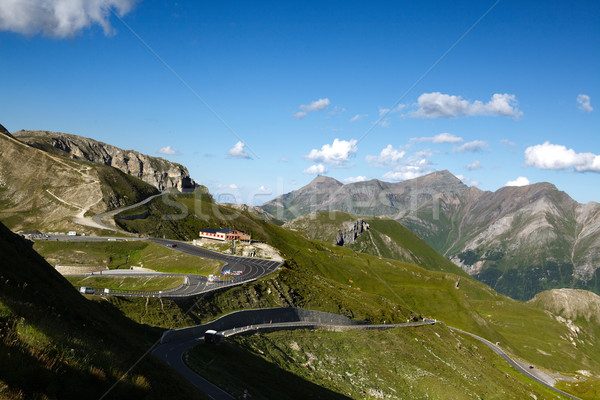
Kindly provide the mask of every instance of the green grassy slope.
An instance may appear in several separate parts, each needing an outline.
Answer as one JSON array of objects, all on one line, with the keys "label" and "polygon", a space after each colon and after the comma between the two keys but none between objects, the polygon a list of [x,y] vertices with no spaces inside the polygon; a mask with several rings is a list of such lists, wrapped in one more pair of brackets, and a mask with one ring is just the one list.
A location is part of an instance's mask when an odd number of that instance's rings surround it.
[{"label": "green grassy slope", "polygon": [[[160,331],[138,325],[124,317],[112,306],[105,302],[90,301],[83,297],[26,243],[0,224],[0,334],[0,398],[15,399],[54,399],[99,398],[137,361],[160,335]],[[116,399],[146,398],[150,399],[179,398],[204,398],[189,384],[165,365],[151,357],[147,357],[126,376],[111,393],[109,398]]]},{"label": "green grassy slope", "polygon": [[[267,223],[250,215],[189,197],[182,200],[188,204],[187,210],[201,210],[196,214],[188,213],[183,221],[184,230],[178,232],[176,220],[169,228],[174,237],[187,237],[187,223],[217,227],[234,227],[244,230],[274,246],[284,255],[286,262],[284,269],[277,275],[206,297],[195,313],[196,319],[205,320],[234,310],[279,305],[290,305],[340,313],[351,317],[379,322],[403,321],[412,315],[432,316],[449,324],[480,335],[501,345],[507,352],[548,371],[572,374],[581,369],[600,371],[599,338],[589,337],[590,346],[575,348],[568,339],[569,327],[534,306],[510,299],[496,292],[484,284],[463,274],[439,270],[441,256],[432,254],[422,262],[438,270],[432,270],[390,259],[377,257],[321,241],[308,239],[304,234]],[[394,236],[397,227],[385,219],[373,223],[388,236]],[[417,253],[421,242],[413,236],[399,234],[398,241],[410,238],[416,242],[405,244]],[[151,218],[160,218],[157,208],[151,209]],[[159,234],[164,232],[169,236],[169,230],[152,230]],[[155,229],[156,224],[148,223],[147,227]],[[189,239],[197,234],[191,231]]]},{"label": "green grassy slope", "polygon": [[100,242],[82,242],[36,241],[33,248],[43,256],[48,262],[54,266],[58,264],[70,266],[100,266],[112,269],[128,269],[132,266],[148,268],[159,272],[174,273],[187,273],[203,275],[214,274],[219,270],[223,263],[190,255],[169,249],[157,244],[146,241]]},{"label": "green grassy slope", "polygon": [[393,219],[385,217],[360,217],[352,214],[336,211],[314,213],[298,218],[284,226],[304,232],[309,238],[321,240],[331,243],[335,241],[338,232],[345,222],[353,222],[360,218],[369,224],[369,229],[360,234],[353,243],[349,243],[345,246],[357,251],[377,256],[415,264],[431,270],[451,272],[458,275],[467,276],[463,271],[436,251],[411,231]]},{"label": "green grassy slope", "polygon": [[[248,336],[236,336],[221,346],[200,345],[190,352],[188,364],[205,376],[229,389],[233,394],[241,394],[245,388],[254,399],[302,399],[311,397],[311,393],[306,393],[307,381],[335,393],[324,398],[335,398],[344,395],[354,399],[394,398],[399,399],[465,399],[480,398],[491,399],[560,398],[544,387],[524,379],[515,371],[503,366],[492,351],[471,338],[458,335],[441,325],[416,328],[399,328],[383,331],[352,331],[338,332],[295,330]],[[259,376],[270,376],[267,381]]]}]

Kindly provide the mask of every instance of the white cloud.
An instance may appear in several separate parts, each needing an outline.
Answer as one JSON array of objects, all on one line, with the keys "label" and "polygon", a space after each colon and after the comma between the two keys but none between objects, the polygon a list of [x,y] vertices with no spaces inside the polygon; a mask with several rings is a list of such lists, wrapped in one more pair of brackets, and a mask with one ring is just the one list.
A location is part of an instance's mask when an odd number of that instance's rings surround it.
[{"label": "white cloud", "polygon": [[449,133],[441,133],[437,135],[432,137],[427,137],[411,138],[410,141],[413,142],[427,142],[439,144],[444,144],[448,143],[453,144],[463,142],[463,139]]},{"label": "white cloud", "polygon": [[233,190],[237,190],[240,188],[235,184],[218,184],[217,187],[222,190],[224,189]]},{"label": "white cloud", "polygon": [[0,30],[10,31],[26,35],[34,35],[40,33],[49,37],[60,38],[73,37],[84,29],[96,24],[102,27],[105,35],[113,34],[113,29],[110,23],[111,9],[119,16],[127,14],[139,0],[8,0],[1,0],[0,5]]},{"label": "white cloud", "polygon": [[350,120],[350,122],[355,122],[362,118],[369,116],[366,114],[355,114]]},{"label": "white cloud", "polygon": [[478,160],[477,160],[472,163],[467,165],[466,168],[468,171],[472,171],[477,170],[483,168],[483,167],[480,161]]},{"label": "white cloud", "polygon": [[354,177],[350,177],[343,179],[343,182],[346,183],[351,183],[362,182],[367,180],[367,177],[363,176],[358,176]]},{"label": "white cloud", "polygon": [[418,109],[408,114],[410,116],[420,118],[450,118],[464,116],[499,116],[512,117],[517,119],[523,114],[518,108],[518,103],[514,94],[494,94],[491,99],[487,103],[477,100],[473,102],[466,100],[459,96],[444,94],[437,92],[421,94],[418,99]]},{"label": "white cloud", "polygon": [[241,141],[238,141],[234,146],[233,148],[229,149],[228,153],[227,154],[229,158],[235,158],[250,159],[250,158],[249,154],[245,151],[245,143]]},{"label": "white cloud", "polygon": [[543,144],[528,147],[525,151],[525,159],[526,165],[549,170],[562,170],[572,168],[577,172],[600,172],[600,156],[592,153],[577,153],[572,149],[567,149],[565,146],[552,144],[548,141]]},{"label": "white cloud", "polygon": [[464,183],[470,186],[478,186],[482,183],[479,181],[473,180],[463,175],[456,175],[456,177]]},{"label": "white cloud", "polygon": [[383,179],[387,180],[398,181],[402,181],[416,178],[425,175],[431,171],[425,170],[417,166],[409,165],[405,165],[396,168],[392,171],[388,171],[383,175]]},{"label": "white cloud", "polygon": [[262,185],[259,187],[258,187],[257,191],[263,193],[270,193],[271,191],[271,189],[269,187]]},{"label": "white cloud", "polygon": [[384,128],[388,128],[390,126],[390,122],[389,119],[384,119],[386,120],[382,120],[379,124]]},{"label": "white cloud", "polygon": [[180,153],[174,149],[173,149],[170,145],[159,149],[157,152],[158,154],[169,155],[180,155]]},{"label": "white cloud", "polygon": [[315,101],[314,101],[307,105],[301,105],[299,108],[303,111],[307,112],[314,111],[321,111],[327,108],[330,104],[330,100],[327,98],[322,98]]},{"label": "white cloud", "polygon": [[427,158],[433,154],[428,150],[416,153],[407,160],[404,164],[396,166],[392,171],[388,171],[383,175],[383,179],[396,181],[400,181],[417,178],[417,177],[425,175],[432,172],[431,161]]},{"label": "white cloud", "polygon": [[517,144],[513,142],[506,139],[503,139],[499,142],[509,147],[515,147],[516,145]]},{"label": "white cloud", "polygon": [[479,140],[474,140],[476,141],[467,142],[460,146],[457,146],[453,147],[453,152],[481,152],[484,148],[488,146],[487,142]]},{"label": "white cloud", "polygon": [[591,112],[593,111],[593,107],[591,105],[591,101],[590,96],[589,96],[585,94],[579,94],[577,97],[577,102],[579,105],[579,109],[587,112]]},{"label": "white cloud", "polygon": [[358,149],[357,146],[357,140],[353,139],[348,141],[344,140],[340,140],[336,138],[331,145],[327,144],[322,146],[321,150],[313,149],[311,151],[305,158],[313,162],[320,163],[324,163],[339,166],[344,165],[350,158],[354,156]]},{"label": "white cloud", "polygon": [[286,157],[280,156],[279,158],[279,162],[286,163],[290,162],[289,161]]},{"label": "white cloud", "polygon": [[313,175],[324,174],[328,172],[328,168],[326,167],[322,164],[315,164],[304,170],[303,173]]},{"label": "white cloud", "polygon": [[305,118],[307,116],[307,112],[301,111],[294,113],[293,116],[294,118],[299,119]]},{"label": "white cloud", "polygon": [[520,176],[514,180],[509,181],[504,185],[507,186],[525,186],[530,184],[530,182],[528,178],[521,176]]},{"label": "white cloud", "polygon": [[405,155],[407,151],[399,149],[395,149],[390,143],[388,146],[383,149],[378,156],[370,155],[366,156],[366,160],[368,163],[380,166],[389,166],[397,164]]},{"label": "white cloud", "polygon": [[379,108],[379,116],[381,117],[385,116],[389,114],[396,113],[400,111],[406,107],[407,106],[403,104],[399,104],[399,105],[393,108]]}]

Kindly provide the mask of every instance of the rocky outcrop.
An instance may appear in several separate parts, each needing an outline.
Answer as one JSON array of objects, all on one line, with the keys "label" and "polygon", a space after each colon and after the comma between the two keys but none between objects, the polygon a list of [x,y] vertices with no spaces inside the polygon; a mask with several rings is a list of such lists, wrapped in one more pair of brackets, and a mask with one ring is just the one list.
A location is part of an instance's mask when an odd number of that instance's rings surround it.
[{"label": "rocky outcrop", "polygon": [[369,229],[369,224],[362,219],[358,219],[353,222],[344,222],[341,229],[338,232],[335,242],[336,245],[341,246],[352,243],[357,239],[360,234]]},{"label": "rocky outcrop", "polygon": [[55,154],[75,159],[104,164],[118,169],[125,173],[136,177],[156,187],[161,191],[174,188],[179,190],[192,189],[196,186],[195,182],[190,178],[188,170],[183,166],[161,158],[149,156],[132,150],[124,150],[108,144],[84,137],[62,133],[43,131],[28,131],[23,130],[12,133],[17,139],[39,149]]}]

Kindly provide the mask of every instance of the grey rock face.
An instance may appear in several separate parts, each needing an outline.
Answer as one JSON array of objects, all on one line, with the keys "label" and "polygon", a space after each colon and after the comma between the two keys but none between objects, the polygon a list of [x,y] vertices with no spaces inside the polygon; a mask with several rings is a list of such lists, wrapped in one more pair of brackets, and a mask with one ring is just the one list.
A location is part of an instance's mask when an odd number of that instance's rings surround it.
[{"label": "grey rock face", "polygon": [[16,138],[34,147],[59,155],[102,164],[116,168],[123,172],[136,177],[156,187],[161,191],[174,188],[180,190],[191,189],[196,186],[195,182],[190,178],[188,170],[183,166],[161,158],[149,156],[132,150],[124,150],[108,144],[91,139],[69,134],[44,131],[28,131],[22,130],[14,133]]},{"label": "grey rock face", "polygon": [[344,222],[342,229],[338,230],[337,236],[335,240],[335,245],[342,246],[346,244],[353,243],[357,239],[360,234],[369,229],[369,224],[362,219],[358,219],[353,222]]}]

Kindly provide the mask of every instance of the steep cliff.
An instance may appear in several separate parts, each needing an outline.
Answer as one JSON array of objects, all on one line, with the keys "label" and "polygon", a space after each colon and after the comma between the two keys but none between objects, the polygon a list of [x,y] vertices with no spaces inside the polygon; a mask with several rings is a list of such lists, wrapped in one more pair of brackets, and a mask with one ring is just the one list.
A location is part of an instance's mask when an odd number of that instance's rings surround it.
[{"label": "steep cliff", "polygon": [[336,245],[342,246],[346,244],[354,243],[360,234],[369,229],[369,224],[362,219],[358,219],[353,222],[344,222],[341,229],[339,229],[335,242]]},{"label": "steep cliff", "polygon": [[91,139],[69,134],[45,131],[32,131],[23,130],[12,133],[17,139],[32,146],[53,154],[80,160],[89,161],[114,167],[125,173],[136,177],[154,186],[160,190],[175,188],[179,190],[190,189],[196,186],[195,182],[190,178],[188,170],[182,165],[157,157],[148,156],[132,150],[124,150],[108,144]]}]

